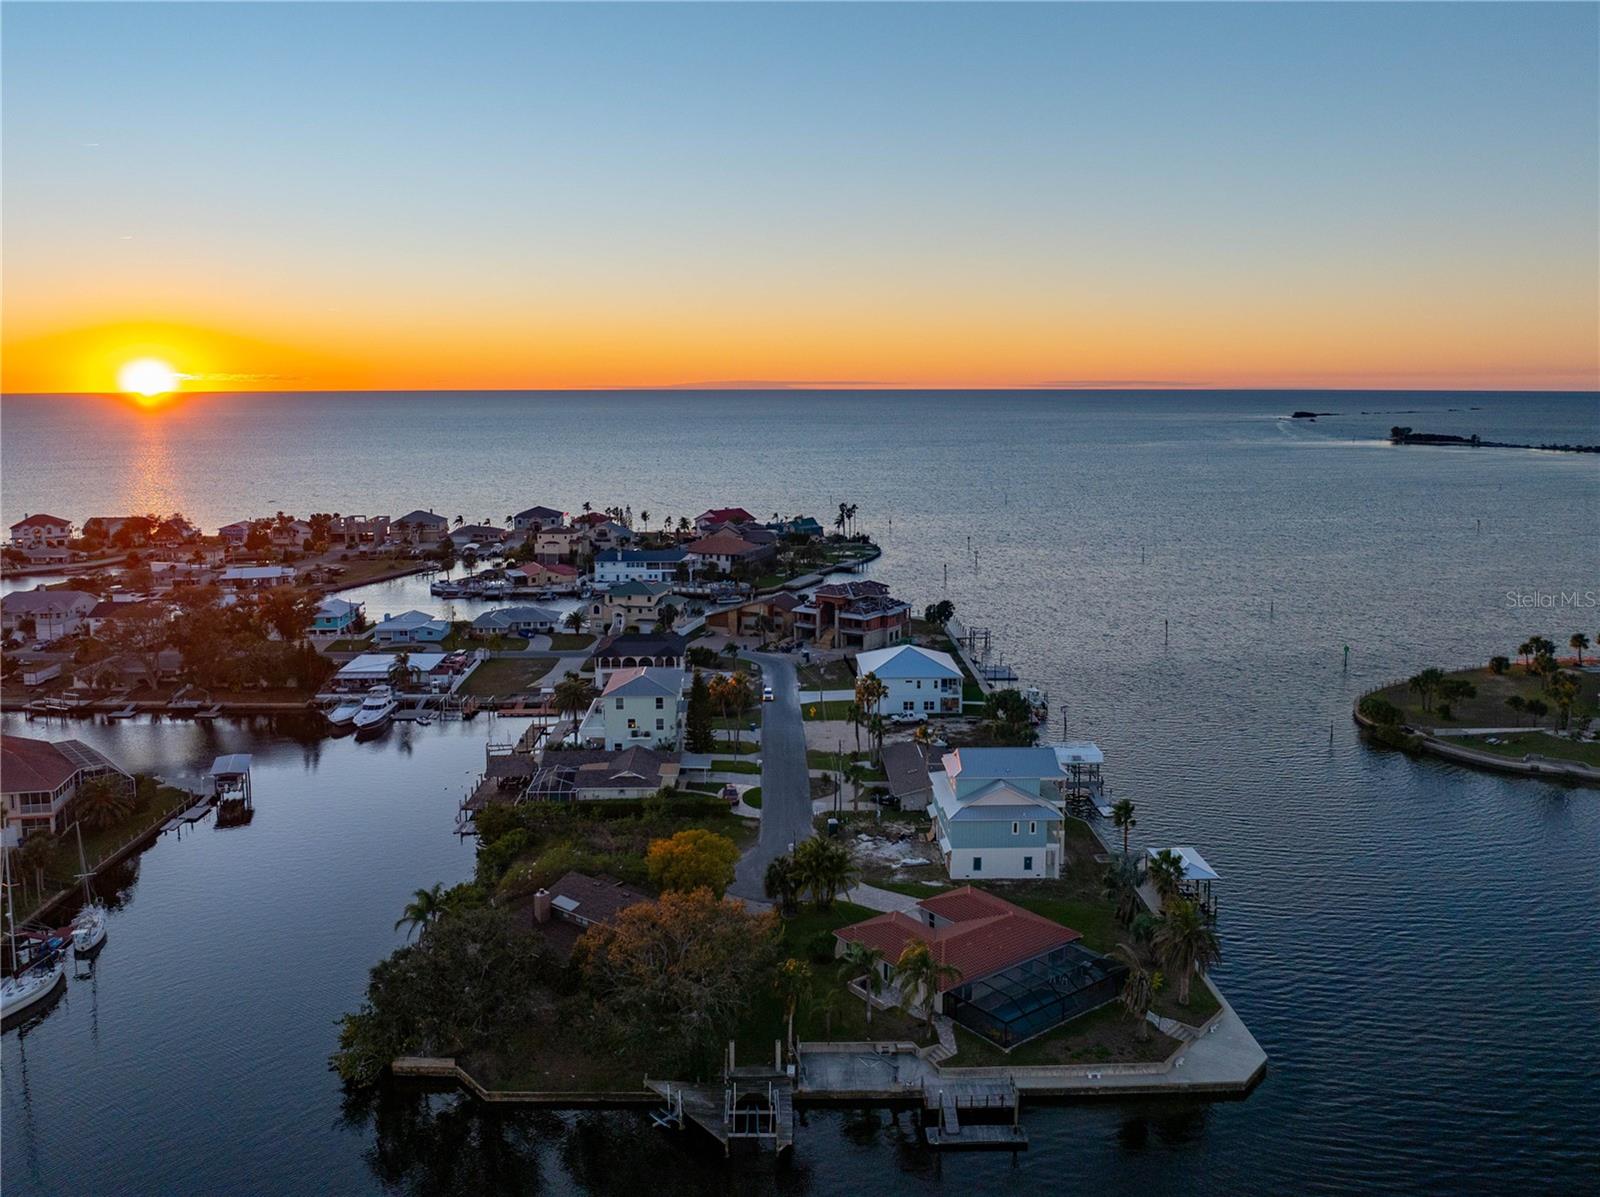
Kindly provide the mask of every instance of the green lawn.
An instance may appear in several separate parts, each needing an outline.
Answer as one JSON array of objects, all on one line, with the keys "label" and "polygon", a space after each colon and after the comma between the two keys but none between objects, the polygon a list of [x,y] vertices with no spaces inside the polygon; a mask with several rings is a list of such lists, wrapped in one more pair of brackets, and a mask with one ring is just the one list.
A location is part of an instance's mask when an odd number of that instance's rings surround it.
[{"label": "green lawn", "polygon": [[758,763],[741,759],[723,758],[714,758],[710,764],[713,771],[758,775],[761,771],[761,767]]},{"label": "green lawn", "polygon": [[848,660],[832,660],[800,666],[797,671],[802,700],[805,700],[805,691],[821,688],[826,690],[853,689],[856,681],[855,673]]},{"label": "green lawn", "polygon": [[821,721],[825,720],[844,721],[849,720],[849,712],[854,703],[848,700],[831,700],[819,703],[813,699],[807,700],[802,693],[801,698],[803,718],[807,721]]},{"label": "green lawn", "polygon": [[[1506,698],[1543,699],[1551,708],[1544,721],[1552,725],[1560,715],[1543,690],[1540,677],[1525,673],[1520,663],[1514,663],[1507,674],[1495,675],[1487,667],[1446,673],[1447,678],[1471,683],[1477,692],[1473,697],[1450,702],[1451,719],[1442,719],[1437,699],[1431,711],[1422,711],[1421,698],[1402,683],[1378,692],[1378,696],[1400,708],[1402,721],[1415,728],[1456,727],[1507,727],[1531,722],[1530,718],[1506,706]],[[1594,717],[1600,710],[1600,675],[1577,674],[1579,681],[1579,699],[1573,710],[1574,718]]]},{"label": "green lawn", "polygon": [[1182,1006],[1177,999],[1177,985],[1171,980],[1167,981],[1151,1006],[1156,1012],[1190,1026],[1199,1027],[1221,1009],[1221,1005],[1209,987],[1197,977],[1191,981],[1189,1006]]},{"label": "green lawn", "polygon": [[1528,754],[1578,762],[1600,768],[1600,742],[1591,741],[1579,742],[1541,732],[1529,731],[1491,737],[1499,743],[1490,743],[1491,736],[1449,737],[1446,742],[1457,743],[1490,753],[1519,760]]},{"label": "green lawn", "polygon": [[745,805],[756,809],[760,809],[762,805],[761,786],[756,786],[746,790],[741,797]]},{"label": "green lawn", "polygon": [[556,658],[539,657],[535,658],[500,658],[482,661],[457,691],[463,696],[500,697],[537,691],[541,681],[551,670],[556,662]]},{"label": "green lawn", "polygon": [[716,752],[731,753],[738,755],[750,754],[756,752],[759,746],[759,742],[754,735],[747,734],[746,739],[738,740],[728,737],[716,737],[714,743]]},{"label": "green lawn", "polygon": [[566,653],[589,648],[594,644],[595,639],[593,635],[582,633],[577,634],[569,633],[555,633],[550,635],[551,645],[552,650]]},{"label": "green lawn", "polygon": [[363,652],[370,651],[372,647],[370,633],[364,636],[342,638],[329,642],[325,647],[324,652]]},{"label": "green lawn", "polygon": [[1148,1040],[1141,1037],[1140,1024],[1129,1016],[1117,1001],[1078,1017],[1045,1034],[1020,1045],[1007,1052],[957,1024],[956,1030],[957,1054],[945,1063],[949,1067],[1154,1062],[1166,1059],[1179,1043],[1150,1027]]}]

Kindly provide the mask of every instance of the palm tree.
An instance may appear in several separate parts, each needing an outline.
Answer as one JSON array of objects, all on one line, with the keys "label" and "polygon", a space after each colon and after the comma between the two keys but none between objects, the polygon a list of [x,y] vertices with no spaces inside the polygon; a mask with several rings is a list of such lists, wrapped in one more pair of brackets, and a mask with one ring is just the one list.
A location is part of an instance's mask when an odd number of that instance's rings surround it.
[{"label": "palm tree", "polygon": [[1125,856],[1108,867],[1102,879],[1102,891],[1105,898],[1115,906],[1115,919],[1124,926],[1130,925],[1139,912],[1141,902],[1138,894],[1136,869]]},{"label": "palm tree", "polygon": [[1122,831],[1124,849],[1123,854],[1125,858],[1129,851],[1129,834],[1132,827],[1136,826],[1137,821],[1134,816],[1135,807],[1133,802],[1128,799],[1121,799],[1113,805],[1112,809],[1114,826]]},{"label": "palm tree", "polygon": [[99,830],[114,826],[128,817],[136,806],[132,789],[125,779],[114,775],[102,775],[88,780],[81,786],[73,803],[74,814],[90,830]]},{"label": "palm tree", "polygon": [[1197,973],[1204,976],[1206,969],[1220,960],[1220,944],[1217,936],[1197,905],[1179,898],[1168,907],[1154,934],[1153,944],[1165,971],[1178,976],[1178,1000],[1180,1005],[1188,1006],[1191,979]]},{"label": "palm tree", "polygon": [[873,1010],[873,999],[883,988],[883,979],[881,967],[885,954],[879,949],[860,942],[848,942],[840,958],[840,969],[847,977],[859,973],[866,999],[866,1022],[870,1026]]},{"label": "palm tree", "polygon": [[791,957],[780,964],[774,976],[774,986],[784,1007],[786,1026],[786,1043],[792,1053],[795,1045],[794,1030],[794,1017],[801,996],[807,991],[812,975],[810,963]]},{"label": "palm tree", "polygon": [[768,865],[764,875],[763,886],[766,897],[778,904],[781,913],[786,916],[792,915],[795,911],[802,884],[793,858],[786,854],[775,857]]},{"label": "palm tree", "polygon": [[415,889],[412,900],[406,905],[402,916],[395,924],[396,931],[403,926],[408,927],[407,939],[417,932],[425,930],[445,912],[446,906],[443,884],[436,883],[430,889]]},{"label": "palm tree", "polygon": [[1147,873],[1161,899],[1164,908],[1169,900],[1180,896],[1184,869],[1183,859],[1173,849],[1162,849],[1151,858],[1147,867]]},{"label": "palm tree", "polygon": [[1570,673],[1563,672],[1556,675],[1550,683],[1550,694],[1552,700],[1561,713],[1563,730],[1569,725],[1571,709],[1578,699],[1579,693],[1579,685],[1577,679]]},{"label": "palm tree", "polygon": [[582,717],[596,697],[597,692],[593,686],[582,678],[575,672],[570,670],[565,673],[564,680],[555,686],[553,694],[554,704],[558,713],[571,716],[574,723],[574,734]]},{"label": "palm tree", "polygon": [[562,622],[572,633],[576,633],[580,631],[584,622],[584,617],[581,609],[575,609],[569,612]]},{"label": "palm tree", "polygon": [[403,651],[396,654],[394,661],[388,671],[387,677],[390,685],[396,689],[403,689],[410,684],[413,672],[410,663],[409,652]]},{"label": "palm tree", "polygon": [[1120,995],[1121,1002],[1128,1015],[1138,1021],[1140,1038],[1147,1041],[1151,1033],[1147,1015],[1161,981],[1160,975],[1147,969],[1141,955],[1124,943],[1118,943],[1111,953],[1122,959],[1129,968]]},{"label": "palm tree", "polygon": [[1423,712],[1431,711],[1434,696],[1439,690],[1445,679],[1443,671],[1437,668],[1431,667],[1422,671],[1408,679],[1408,688],[1420,696]]},{"label": "palm tree", "polygon": [[1528,705],[1526,700],[1520,695],[1513,695],[1505,699],[1506,705],[1516,713],[1518,717],[1518,725],[1521,726],[1521,717],[1527,710]]},{"label": "palm tree", "polygon": [[1572,635],[1569,640],[1569,645],[1577,652],[1577,664],[1580,668],[1584,665],[1583,652],[1590,647],[1590,641],[1586,635],[1580,632]]},{"label": "palm tree", "polygon": [[883,700],[889,693],[887,685],[871,671],[858,678],[855,688],[855,698],[857,707],[863,712],[870,712],[873,718],[877,717]]},{"label": "palm tree", "polygon": [[644,530],[648,531],[650,519],[650,512],[646,509],[641,509],[639,515],[640,522]]},{"label": "palm tree", "polygon": [[907,1001],[923,1005],[927,1029],[931,1036],[938,995],[947,983],[952,983],[962,978],[960,970],[935,958],[927,943],[921,940],[913,940],[905,948],[895,966],[895,975],[899,982],[903,1005]]},{"label": "palm tree", "polygon": [[44,887],[44,872],[54,861],[58,844],[56,838],[47,831],[39,830],[30,833],[14,851],[14,864],[19,877],[33,873],[37,892],[42,898]]},{"label": "palm tree", "polygon": [[838,893],[849,888],[860,875],[847,848],[832,840],[814,837],[803,842],[794,850],[794,859],[802,885],[810,892],[813,902],[821,909],[830,908]]},{"label": "palm tree", "polygon": [[840,1012],[846,996],[845,991],[834,987],[827,987],[820,995],[812,994],[812,1009],[815,1014],[820,1014],[824,1024],[824,1039],[831,1039],[833,1020]]}]

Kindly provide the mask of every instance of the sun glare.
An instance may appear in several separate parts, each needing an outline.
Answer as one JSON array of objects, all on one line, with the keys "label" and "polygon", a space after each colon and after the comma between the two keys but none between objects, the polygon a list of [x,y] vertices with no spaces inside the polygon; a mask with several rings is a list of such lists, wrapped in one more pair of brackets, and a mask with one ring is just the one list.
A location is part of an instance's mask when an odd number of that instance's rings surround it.
[{"label": "sun glare", "polygon": [[159,360],[146,358],[128,362],[118,371],[118,386],[121,391],[145,399],[152,399],[169,393],[177,389],[180,377],[168,364]]}]

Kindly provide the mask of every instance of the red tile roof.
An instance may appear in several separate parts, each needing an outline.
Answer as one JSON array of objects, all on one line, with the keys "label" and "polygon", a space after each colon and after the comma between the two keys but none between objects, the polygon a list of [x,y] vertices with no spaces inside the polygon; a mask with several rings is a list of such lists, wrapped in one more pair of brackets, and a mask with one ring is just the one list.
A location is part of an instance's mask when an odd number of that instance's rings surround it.
[{"label": "red tile roof", "polygon": [[758,551],[762,546],[752,544],[731,531],[722,530],[712,535],[692,542],[684,546],[686,552],[710,556],[742,556]]},{"label": "red tile roof", "polygon": [[[71,778],[83,765],[76,763],[53,742],[5,734],[0,737],[0,775],[5,793],[50,792]],[[77,746],[76,741],[64,742]]]},{"label": "red tile roof", "polygon": [[71,527],[70,521],[46,514],[41,513],[27,516],[22,520],[9,526],[13,529],[28,527],[41,527],[52,526]]},{"label": "red tile roof", "polygon": [[723,523],[736,522],[751,522],[754,518],[750,513],[741,508],[710,509],[703,513],[697,518],[697,522]]},{"label": "red tile roof", "polygon": [[918,907],[950,922],[935,928],[903,912],[888,913],[837,930],[836,937],[847,942],[860,942],[881,950],[888,961],[896,961],[913,939],[928,944],[939,961],[958,969],[960,976],[942,984],[941,991],[991,975],[1082,938],[1079,932],[969,886],[920,901]]}]

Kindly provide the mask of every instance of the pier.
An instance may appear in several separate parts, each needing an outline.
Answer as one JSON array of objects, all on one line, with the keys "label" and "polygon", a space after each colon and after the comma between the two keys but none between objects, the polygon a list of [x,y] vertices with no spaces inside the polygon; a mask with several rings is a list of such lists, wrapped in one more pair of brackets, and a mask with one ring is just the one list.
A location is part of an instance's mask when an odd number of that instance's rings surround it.
[{"label": "pier", "polygon": [[[924,1137],[930,1148],[946,1150],[1025,1150],[1028,1146],[1027,1134],[1020,1125],[1020,1096],[1014,1083],[1008,1078],[992,1080],[960,1081],[926,1080],[923,1085]],[[964,1125],[961,1116],[964,1111],[969,1119]],[[931,1115],[934,1119],[932,1126],[926,1124]],[[1009,1121],[993,1121],[1007,1116]],[[972,1120],[974,1114],[983,1121]]]},{"label": "pier", "polygon": [[773,1066],[740,1067],[735,1065],[734,1044],[729,1042],[723,1079],[720,1083],[686,1083],[650,1080],[645,1085],[663,1098],[664,1108],[651,1116],[658,1129],[682,1130],[691,1122],[720,1143],[726,1156],[738,1141],[749,1141],[760,1147],[770,1146],[779,1156],[793,1148],[795,1136],[794,1080],[781,1064],[783,1046],[775,1042]]}]

